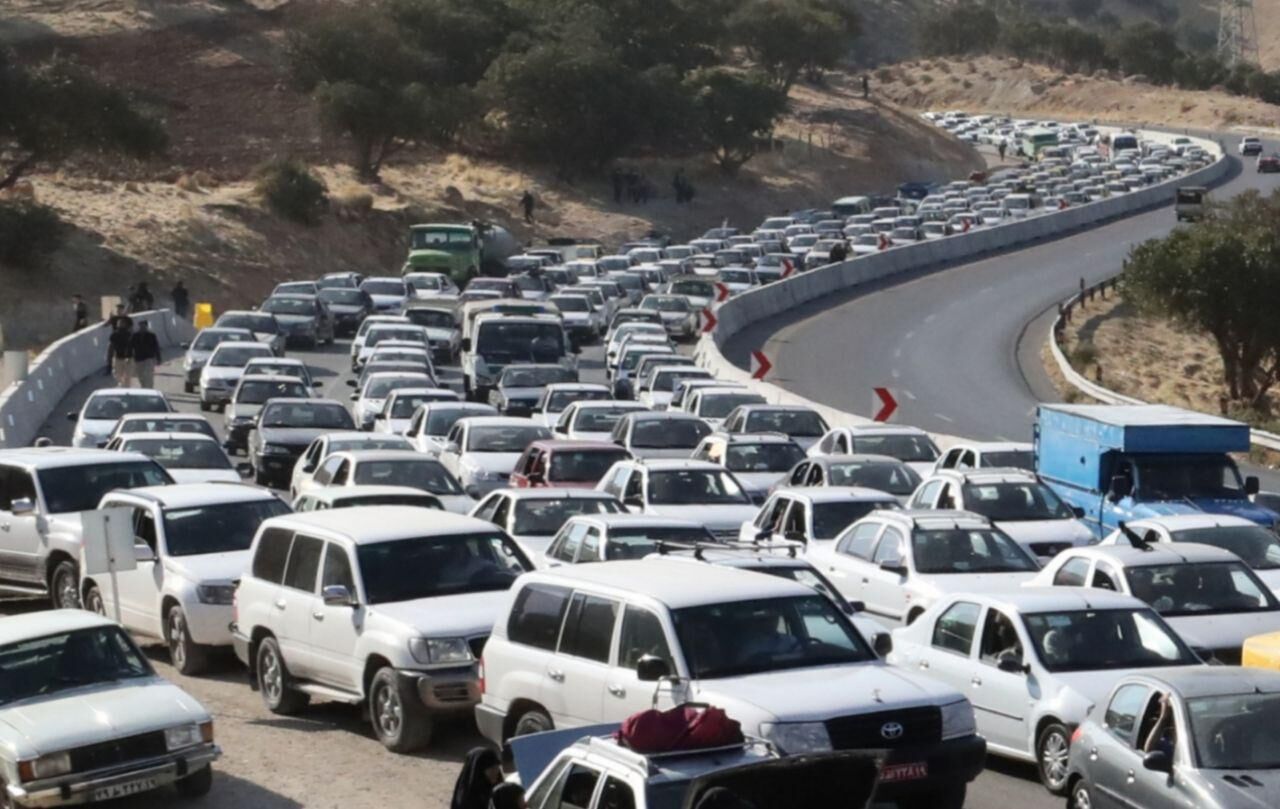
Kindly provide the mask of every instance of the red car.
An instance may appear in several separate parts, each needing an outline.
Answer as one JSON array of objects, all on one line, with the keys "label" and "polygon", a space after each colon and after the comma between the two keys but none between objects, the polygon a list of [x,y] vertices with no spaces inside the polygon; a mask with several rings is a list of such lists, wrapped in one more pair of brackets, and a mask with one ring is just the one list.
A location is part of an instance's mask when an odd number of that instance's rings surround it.
[{"label": "red car", "polygon": [[1274,154],[1269,156],[1259,156],[1256,167],[1258,173],[1273,173],[1280,172],[1280,156]]},{"label": "red car", "polygon": [[604,442],[565,440],[541,440],[530,443],[517,462],[510,478],[510,485],[516,488],[565,487],[588,488],[594,487],[615,462],[632,458],[629,452],[615,444]]}]

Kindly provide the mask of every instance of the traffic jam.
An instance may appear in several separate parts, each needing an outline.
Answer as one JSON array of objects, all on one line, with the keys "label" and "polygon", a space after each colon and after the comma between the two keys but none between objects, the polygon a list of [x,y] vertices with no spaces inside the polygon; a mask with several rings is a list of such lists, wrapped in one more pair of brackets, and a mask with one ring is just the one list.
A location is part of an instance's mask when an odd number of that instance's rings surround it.
[{"label": "traffic jam", "polygon": [[211,791],[220,747],[212,712],[151,665],[156,649],[181,675],[199,678],[231,663],[272,714],[304,718],[319,702],[350,706],[390,755],[427,751],[471,723],[488,745],[466,756],[451,805],[594,809],[896,805],[902,809],[962,809],[970,783],[997,758],[1032,764],[1045,790],[1075,808],[1280,806],[1280,537],[1280,518],[1242,460],[1251,447],[1248,425],[1165,406],[1041,404],[1021,443],[953,441],[894,421],[891,392],[878,388],[880,419],[831,421],[814,407],[772,403],[754,386],[718,379],[693,356],[719,301],[810,269],[922,239],[949,238],[1163,182],[1214,159],[1185,138],[1166,143],[1080,125],[939,113],[929,119],[962,137],[1025,155],[1027,163],[941,185],[908,184],[892,195],[841,198],[827,208],[771,217],[750,233],[722,225],[683,245],[654,237],[618,246],[566,239],[505,258],[506,276],[476,274],[487,232],[475,224],[414,225],[406,264],[393,276],[337,272],[281,284],[255,307],[222,312],[196,332],[158,388],[98,387],[71,413],[71,445],[0,450],[0,591],[43,604],[0,621],[0,808],[93,803],[162,789],[192,799]]}]

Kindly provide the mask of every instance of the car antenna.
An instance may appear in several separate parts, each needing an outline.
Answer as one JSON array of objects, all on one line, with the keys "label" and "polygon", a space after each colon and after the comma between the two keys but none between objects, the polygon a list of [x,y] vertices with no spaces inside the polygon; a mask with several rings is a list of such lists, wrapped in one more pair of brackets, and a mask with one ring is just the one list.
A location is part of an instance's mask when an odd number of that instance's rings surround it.
[{"label": "car antenna", "polygon": [[1134,531],[1128,527],[1125,521],[1119,521],[1118,528],[1128,541],[1132,547],[1144,551],[1152,551],[1153,549],[1150,543],[1140,536]]}]

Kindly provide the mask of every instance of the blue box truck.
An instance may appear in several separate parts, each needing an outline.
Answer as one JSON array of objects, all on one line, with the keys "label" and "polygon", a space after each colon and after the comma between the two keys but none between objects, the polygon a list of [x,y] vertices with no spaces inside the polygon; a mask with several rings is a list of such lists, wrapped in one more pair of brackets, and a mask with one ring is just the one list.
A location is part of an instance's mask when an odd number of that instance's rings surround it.
[{"label": "blue box truck", "polygon": [[1243,477],[1229,453],[1249,451],[1251,433],[1247,424],[1163,405],[1118,406],[1102,405],[1041,405],[1037,410],[1034,438],[1037,472],[1066,502],[1083,510],[1086,523],[1099,537],[1111,532],[1121,521],[1190,513],[1226,514],[1242,517],[1274,530],[1280,515],[1251,501],[1258,490],[1257,477]]}]

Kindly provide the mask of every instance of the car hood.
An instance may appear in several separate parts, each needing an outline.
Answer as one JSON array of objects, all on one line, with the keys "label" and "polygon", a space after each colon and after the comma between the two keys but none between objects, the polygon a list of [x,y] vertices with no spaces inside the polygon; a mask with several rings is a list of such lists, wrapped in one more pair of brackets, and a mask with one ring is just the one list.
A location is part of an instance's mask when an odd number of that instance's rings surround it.
[{"label": "car hood", "polygon": [[372,605],[367,608],[369,621],[380,619],[390,620],[412,629],[424,637],[438,638],[486,636],[490,633],[501,608],[508,596],[506,590],[433,597],[401,602]]},{"label": "car hood", "polygon": [[1022,544],[1049,542],[1069,542],[1074,545],[1084,545],[1095,539],[1092,533],[1081,521],[1074,519],[1056,519],[1052,520],[1000,521],[995,524],[1012,538]]},{"label": "car hood", "polygon": [[1140,501],[1134,504],[1132,519],[1204,513],[1236,516],[1249,520],[1270,529],[1280,517],[1272,510],[1243,499],[1228,499],[1196,498],[1187,500],[1173,501]]},{"label": "car hood", "polygon": [[232,469],[166,469],[175,482],[180,484],[189,483],[236,482],[241,482],[241,478],[238,472]]},{"label": "car hood", "polygon": [[491,472],[510,473],[522,453],[475,452],[464,455],[462,462],[462,467],[482,470]]},{"label": "car hood", "polygon": [[240,403],[236,404],[227,405],[226,417],[228,421],[238,418],[254,418],[261,410],[263,405],[259,404]]},{"label": "car hood", "polygon": [[165,569],[193,582],[226,582],[237,581],[245,574],[250,558],[250,550],[166,558],[164,563]]},{"label": "car hood", "polygon": [[704,525],[710,529],[731,529],[736,533],[743,522],[752,520],[759,510],[755,505],[746,504],[702,505],[698,504],[682,505],[671,505],[661,504],[647,506],[644,512],[651,515],[690,520]]},{"label": "car hood", "polygon": [[113,431],[118,422],[118,419],[81,419],[77,426],[77,431],[85,435],[90,436],[105,437]]},{"label": "car hood", "polygon": [[51,534],[69,535],[79,537],[83,531],[83,526],[81,512],[68,512],[51,515],[49,519],[49,530]]},{"label": "car hood", "polygon": [[694,700],[715,705],[743,721],[744,731],[753,734],[761,734],[758,721],[818,721],[844,716],[921,704],[938,705],[960,700],[962,695],[942,683],[913,675],[878,662],[796,669],[714,680],[694,681]]},{"label": "car hood", "polygon": [[767,490],[782,480],[786,476],[785,472],[734,472],[735,476],[745,489],[752,491],[762,491]]},{"label": "car hood", "polygon": [[1033,579],[1038,574],[1035,572],[1002,572],[994,573],[957,574],[939,575],[922,574],[929,587],[940,594],[955,593],[981,593],[1014,589]]},{"label": "car hood", "polygon": [[[1280,804],[1280,770],[1271,769],[1255,770],[1199,770],[1195,771],[1194,777],[1205,780],[1206,784],[1216,795],[1218,800],[1217,805],[1234,809],[1272,809]],[[1241,780],[1244,775],[1248,777],[1252,782]]]},{"label": "car hood", "polygon": [[289,446],[303,446],[307,445],[316,438],[327,433],[335,432],[342,428],[327,427],[323,428],[314,428],[268,427],[259,429],[262,440],[266,443]]},{"label": "car hood", "polygon": [[202,371],[202,378],[208,380],[224,380],[237,379],[243,375],[243,367],[212,366],[206,365]]},{"label": "car hood", "polygon": [[1166,622],[1192,647],[1208,649],[1240,649],[1246,639],[1256,635],[1271,633],[1280,630],[1280,611],[1265,612],[1223,613],[1212,615],[1163,616]]},{"label": "car hood", "polygon": [[50,753],[184,724],[209,720],[209,715],[202,705],[178,687],[157,677],[148,677],[116,683],[101,683],[24,701],[0,709],[0,726],[9,730],[0,732],[0,736],[12,735],[22,758]]}]

